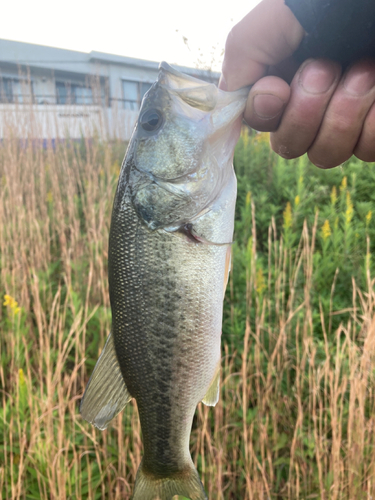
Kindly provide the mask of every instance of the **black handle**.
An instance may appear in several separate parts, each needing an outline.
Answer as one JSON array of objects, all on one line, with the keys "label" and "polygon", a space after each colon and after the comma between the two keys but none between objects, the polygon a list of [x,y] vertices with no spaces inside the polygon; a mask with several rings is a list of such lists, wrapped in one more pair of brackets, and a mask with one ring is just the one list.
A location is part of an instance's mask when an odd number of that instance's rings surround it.
[{"label": "black handle", "polygon": [[322,57],[335,60],[346,66],[359,59],[366,57],[375,58],[375,0],[286,0],[285,2],[305,29],[307,33],[295,55],[299,62],[311,57]]}]

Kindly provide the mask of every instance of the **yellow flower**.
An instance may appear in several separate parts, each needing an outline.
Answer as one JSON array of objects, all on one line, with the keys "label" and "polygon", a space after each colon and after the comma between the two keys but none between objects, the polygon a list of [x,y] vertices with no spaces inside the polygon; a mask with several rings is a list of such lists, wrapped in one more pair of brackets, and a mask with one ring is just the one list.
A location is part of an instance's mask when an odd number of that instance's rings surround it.
[{"label": "yellow flower", "polygon": [[351,192],[347,191],[346,196],[346,205],[347,207],[345,215],[346,223],[347,224],[349,224],[352,219],[353,215],[353,205],[351,200],[350,193]]},{"label": "yellow flower", "polygon": [[51,191],[48,191],[46,196],[46,200],[48,203],[52,203],[53,199],[53,195]]},{"label": "yellow flower", "polygon": [[290,202],[288,202],[286,206],[284,213],[283,211],[284,223],[283,225],[285,230],[291,227],[292,223],[292,208]]},{"label": "yellow flower", "polygon": [[331,192],[331,204],[334,206],[337,200],[337,191],[336,186],[333,186]]},{"label": "yellow flower", "polygon": [[256,290],[258,294],[262,294],[264,290],[265,290],[267,285],[266,285],[263,272],[263,270],[261,267],[257,270],[256,279]]},{"label": "yellow flower", "polygon": [[[261,149],[263,143],[268,143],[270,139],[270,134],[267,132],[257,132],[256,134],[252,136],[252,142],[254,146],[254,150],[257,151]],[[244,142],[245,147],[247,143]]]},{"label": "yellow flower", "polygon": [[368,226],[371,220],[372,216],[372,212],[370,209],[366,216],[366,226]]},{"label": "yellow flower", "polygon": [[256,134],[256,141],[259,143],[265,142],[268,143],[270,139],[270,133],[268,132],[261,132]]},{"label": "yellow flower", "polygon": [[331,230],[330,225],[328,220],[325,220],[325,221],[322,227],[322,237],[325,242],[331,235]]},{"label": "yellow flower", "polygon": [[298,206],[300,202],[300,196],[298,195],[295,197],[295,201],[294,202],[296,207],[298,207]]},{"label": "yellow flower", "polygon": [[25,384],[25,378],[24,373],[22,369],[19,369],[19,382],[20,386],[24,386]]},{"label": "yellow flower", "polygon": [[342,191],[346,190],[347,186],[347,178],[345,175],[342,180],[342,182],[340,186],[340,191]]},{"label": "yellow flower", "polygon": [[12,311],[13,315],[17,315],[20,311],[20,307],[18,307],[18,302],[11,296],[6,294],[5,296],[4,294],[4,300],[3,305],[7,307]]},{"label": "yellow flower", "polygon": [[246,208],[249,207],[251,200],[251,193],[252,192],[248,191],[246,196],[246,200],[245,205],[246,203]]},{"label": "yellow flower", "polygon": [[10,305],[12,298],[12,297],[8,295],[4,295],[4,301],[3,306],[7,306]]}]

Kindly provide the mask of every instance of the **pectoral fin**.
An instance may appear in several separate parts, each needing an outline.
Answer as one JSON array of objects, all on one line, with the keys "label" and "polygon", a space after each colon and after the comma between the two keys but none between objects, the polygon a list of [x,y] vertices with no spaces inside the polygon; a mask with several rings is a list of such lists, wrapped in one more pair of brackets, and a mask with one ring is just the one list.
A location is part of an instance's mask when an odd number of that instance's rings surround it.
[{"label": "pectoral fin", "polygon": [[223,287],[223,294],[225,297],[225,293],[229,278],[229,274],[231,265],[231,248],[230,246],[227,250],[225,262],[224,282]]},{"label": "pectoral fin", "polygon": [[215,406],[219,399],[220,387],[220,363],[219,363],[214,377],[208,390],[205,396],[202,401],[205,405],[210,406]]},{"label": "pectoral fin", "polygon": [[107,427],[109,422],[119,413],[132,398],[128,391],[123,378],[117,358],[112,334],[110,333],[103,350],[96,364],[81,401],[80,412],[84,419],[88,421],[98,428],[103,430]]}]

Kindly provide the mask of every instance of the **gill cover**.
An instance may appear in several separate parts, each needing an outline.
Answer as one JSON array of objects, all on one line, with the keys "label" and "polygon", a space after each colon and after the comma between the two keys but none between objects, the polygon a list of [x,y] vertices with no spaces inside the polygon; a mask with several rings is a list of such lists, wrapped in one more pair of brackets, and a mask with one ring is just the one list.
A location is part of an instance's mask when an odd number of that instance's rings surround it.
[{"label": "gill cover", "polygon": [[209,209],[232,175],[232,154],[240,129],[240,116],[243,111],[248,93],[248,88],[229,93],[220,90],[215,86],[179,72],[163,62],[160,67],[158,78],[146,95],[142,103],[139,118],[130,147],[132,154],[134,168],[130,172],[130,183],[132,187],[132,202],[138,215],[151,230],[162,229],[172,230],[177,229]]}]

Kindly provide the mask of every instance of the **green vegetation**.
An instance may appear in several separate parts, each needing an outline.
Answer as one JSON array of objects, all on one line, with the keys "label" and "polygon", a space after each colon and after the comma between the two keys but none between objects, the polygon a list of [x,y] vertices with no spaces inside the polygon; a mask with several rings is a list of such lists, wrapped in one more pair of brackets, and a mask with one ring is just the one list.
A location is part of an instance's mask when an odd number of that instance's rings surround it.
[{"label": "green vegetation", "polygon": [[[300,499],[347,500],[372,498],[375,494],[375,274],[373,254],[375,237],[375,168],[354,159],[333,171],[320,171],[304,157],[288,163],[270,152],[265,134],[249,135],[245,130],[236,149],[235,166],[238,178],[238,200],[231,276],[225,300],[223,335],[222,392],[219,404],[213,409],[199,404],[191,439],[191,450],[210,499],[229,500]],[[0,497],[6,499],[129,499],[142,452],[140,429],[135,403],[130,404],[107,431],[100,432],[81,419],[78,410],[80,398],[111,325],[106,268],[110,210],[125,145],[101,143],[97,140],[43,150],[7,139],[0,147]]]}]

